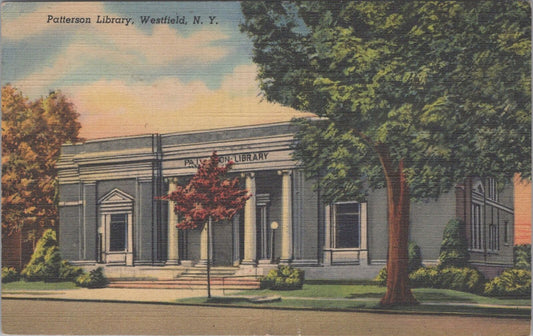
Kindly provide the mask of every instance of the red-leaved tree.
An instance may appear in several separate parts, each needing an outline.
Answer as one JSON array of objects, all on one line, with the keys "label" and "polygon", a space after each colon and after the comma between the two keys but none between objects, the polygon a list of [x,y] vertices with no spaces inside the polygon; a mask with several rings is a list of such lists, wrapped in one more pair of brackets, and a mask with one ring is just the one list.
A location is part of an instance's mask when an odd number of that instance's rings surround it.
[{"label": "red-leaved tree", "polygon": [[[192,178],[188,184],[184,186],[179,186],[173,191],[167,195],[162,197],[162,199],[174,202],[174,212],[180,217],[177,226],[180,229],[189,229],[202,228],[207,224],[208,249],[210,245],[209,238],[209,231],[212,222],[218,222],[224,220],[229,220],[239,211],[243,208],[246,202],[251,196],[246,190],[240,188],[238,178],[230,179],[224,178],[233,165],[232,160],[223,166],[219,166],[220,158],[214,151],[210,158],[202,161],[199,166],[197,172]],[[207,270],[207,275],[208,297],[211,297],[210,292],[210,254],[208,251]]]}]

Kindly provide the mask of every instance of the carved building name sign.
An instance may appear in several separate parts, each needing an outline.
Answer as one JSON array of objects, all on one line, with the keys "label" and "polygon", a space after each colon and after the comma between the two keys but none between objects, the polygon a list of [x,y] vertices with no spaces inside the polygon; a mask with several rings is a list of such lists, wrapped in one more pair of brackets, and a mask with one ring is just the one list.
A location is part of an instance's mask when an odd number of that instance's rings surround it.
[{"label": "carved building name sign", "polygon": [[[249,153],[231,154],[223,155],[219,155],[220,163],[225,164],[232,161],[237,164],[240,163],[246,163],[260,161],[267,161],[269,156],[270,152],[253,152]],[[207,157],[205,158],[191,158],[183,160],[184,167],[189,168],[197,168],[202,160],[208,159]]]}]

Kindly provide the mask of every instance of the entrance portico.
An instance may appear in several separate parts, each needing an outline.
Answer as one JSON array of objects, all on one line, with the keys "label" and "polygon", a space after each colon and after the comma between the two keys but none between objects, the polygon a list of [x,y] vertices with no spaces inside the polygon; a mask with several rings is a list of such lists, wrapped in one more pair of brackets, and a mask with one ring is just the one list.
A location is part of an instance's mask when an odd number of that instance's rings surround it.
[{"label": "entrance portico", "polygon": [[[196,264],[205,266],[207,259],[207,251],[210,250],[213,263],[220,266],[239,266],[245,268],[266,267],[278,262],[287,264],[293,261],[292,208],[293,191],[292,172],[296,167],[296,162],[291,158],[293,137],[289,124],[284,124],[277,128],[259,126],[253,129],[230,129],[219,132],[211,131],[208,136],[218,138],[217,142],[205,141],[205,132],[192,132],[161,135],[161,148],[162,152],[161,173],[166,184],[163,189],[169,193],[175,190],[178,182],[185,184],[195,173],[201,161],[207,158],[216,150],[222,164],[234,162],[230,174],[240,179],[242,185],[252,196],[248,199],[244,208],[231,221],[222,223],[213,223],[211,233],[211,249],[207,248],[207,229],[182,231],[176,228],[177,218],[171,202],[161,204],[167,211],[167,257],[164,265]],[[275,230],[270,227],[273,221],[280,223],[280,228]],[[270,134],[266,137],[257,137],[262,132]]]},{"label": "entrance portico", "polygon": [[[272,170],[238,173],[244,188],[252,195],[247,201],[243,210],[230,221],[212,224],[211,237],[211,249],[207,247],[208,242],[206,225],[201,229],[184,231],[178,230],[176,226],[178,219],[172,202],[168,202],[167,257],[165,265],[171,266],[180,265],[183,261],[187,264],[206,265],[208,250],[211,250],[211,261],[219,266],[266,267],[275,263],[289,264],[293,261],[292,226],[292,170],[287,169],[276,171]],[[175,190],[178,182],[178,177],[168,177],[166,181],[169,193]],[[179,254],[179,250],[185,250],[183,254],[194,257],[186,261]],[[188,242],[178,237],[187,233],[191,238]],[[272,229],[272,222],[280,223],[279,229]],[[181,181],[186,181],[188,177],[180,177]],[[180,242],[186,245],[179,246]]]}]

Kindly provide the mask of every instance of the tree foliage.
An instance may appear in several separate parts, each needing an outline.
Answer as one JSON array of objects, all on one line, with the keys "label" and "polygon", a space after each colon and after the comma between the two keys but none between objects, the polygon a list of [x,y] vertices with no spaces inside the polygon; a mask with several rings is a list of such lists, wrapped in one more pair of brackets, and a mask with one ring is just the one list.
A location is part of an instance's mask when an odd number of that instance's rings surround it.
[{"label": "tree foliage", "polygon": [[53,226],[57,221],[57,208],[55,203],[57,186],[57,172],[55,165],[60,153],[60,146],[67,141],[74,142],[82,140],[77,136],[82,125],[77,121],[78,116],[72,103],[60,92],[52,92],[46,97],[31,101],[26,98],[20,91],[9,85],[2,87],[2,236],[8,235],[24,227],[26,233],[31,232],[36,240],[45,229]]},{"label": "tree foliage", "polygon": [[[253,61],[258,64],[260,86],[268,100],[312,112],[325,119],[320,122],[306,123],[299,135],[300,145],[296,154],[311,176],[322,175],[321,189],[330,200],[342,197],[338,187],[342,185],[342,195],[357,196],[368,187],[381,188],[384,184],[384,173],[376,156],[375,145],[388,147],[393,163],[405,162],[411,198],[436,197],[466,176],[492,176],[506,181],[515,171],[530,177],[530,62],[530,13],[528,3],[523,1],[440,2],[436,1],[334,1],[306,1],[302,2],[243,2],[242,7],[246,21],[241,28],[251,37],[254,44]],[[352,178],[364,175],[364,181]]]},{"label": "tree foliage", "polygon": [[258,65],[260,86],[267,100],[315,113],[321,120],[300,120],[295,154],[310,177],[317,178],[322,195],[328,202],[348,198],[364,199],[368,190],[386,186],[388,198],[389,243],[387,293],[381,303],[388,305],[416,302],[408,289],[407,251],[410,199],[437,197],[468,176],[492,177],[506,183],[516,172],[530,178],[531,163],[530,100],[531,83],[530,8],[526,1],[397,1],[344,1],[242,2],[242,9],[245,20],[241,27],[251,38],[254,46],[253,61]]},{"label": "tree foliage", "polygon": [[244,207],[246,201],[250,196],[246,190],[239,188],[239,178],[229,179],[224,178],[234,163],[229,161],[225,166],[219,166],[220,159],[214,151],[210,158],[202,161],[198,168],[197,172],[192,178],[186,186],[178,186],[176,190],[162,198],[174,202],[174,210],[179,216],[179,221],[177,227],[181,229],[192,229],[203,226],[210,218],[215,222],[230,219],[240,210]]},{"label": "tree foliage", "polygon": [[516,245],[515,244],[513,253],[514,257],[513,258],[514,268],[527,270],[531,271],[531,244],[519,244],[521,245]]}]

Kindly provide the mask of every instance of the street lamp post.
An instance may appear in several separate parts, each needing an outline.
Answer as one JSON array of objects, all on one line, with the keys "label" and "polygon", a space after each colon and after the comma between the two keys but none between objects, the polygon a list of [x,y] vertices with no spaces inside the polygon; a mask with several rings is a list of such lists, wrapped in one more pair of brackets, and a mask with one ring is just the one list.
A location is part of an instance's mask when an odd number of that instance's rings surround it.
[{"label": "street lamp post", "polygon": [[274,221],[270,223],[271,233],[271,262],[273,263],[275,259],[275,230],[279,228],[279,226],[278,222]]}]

